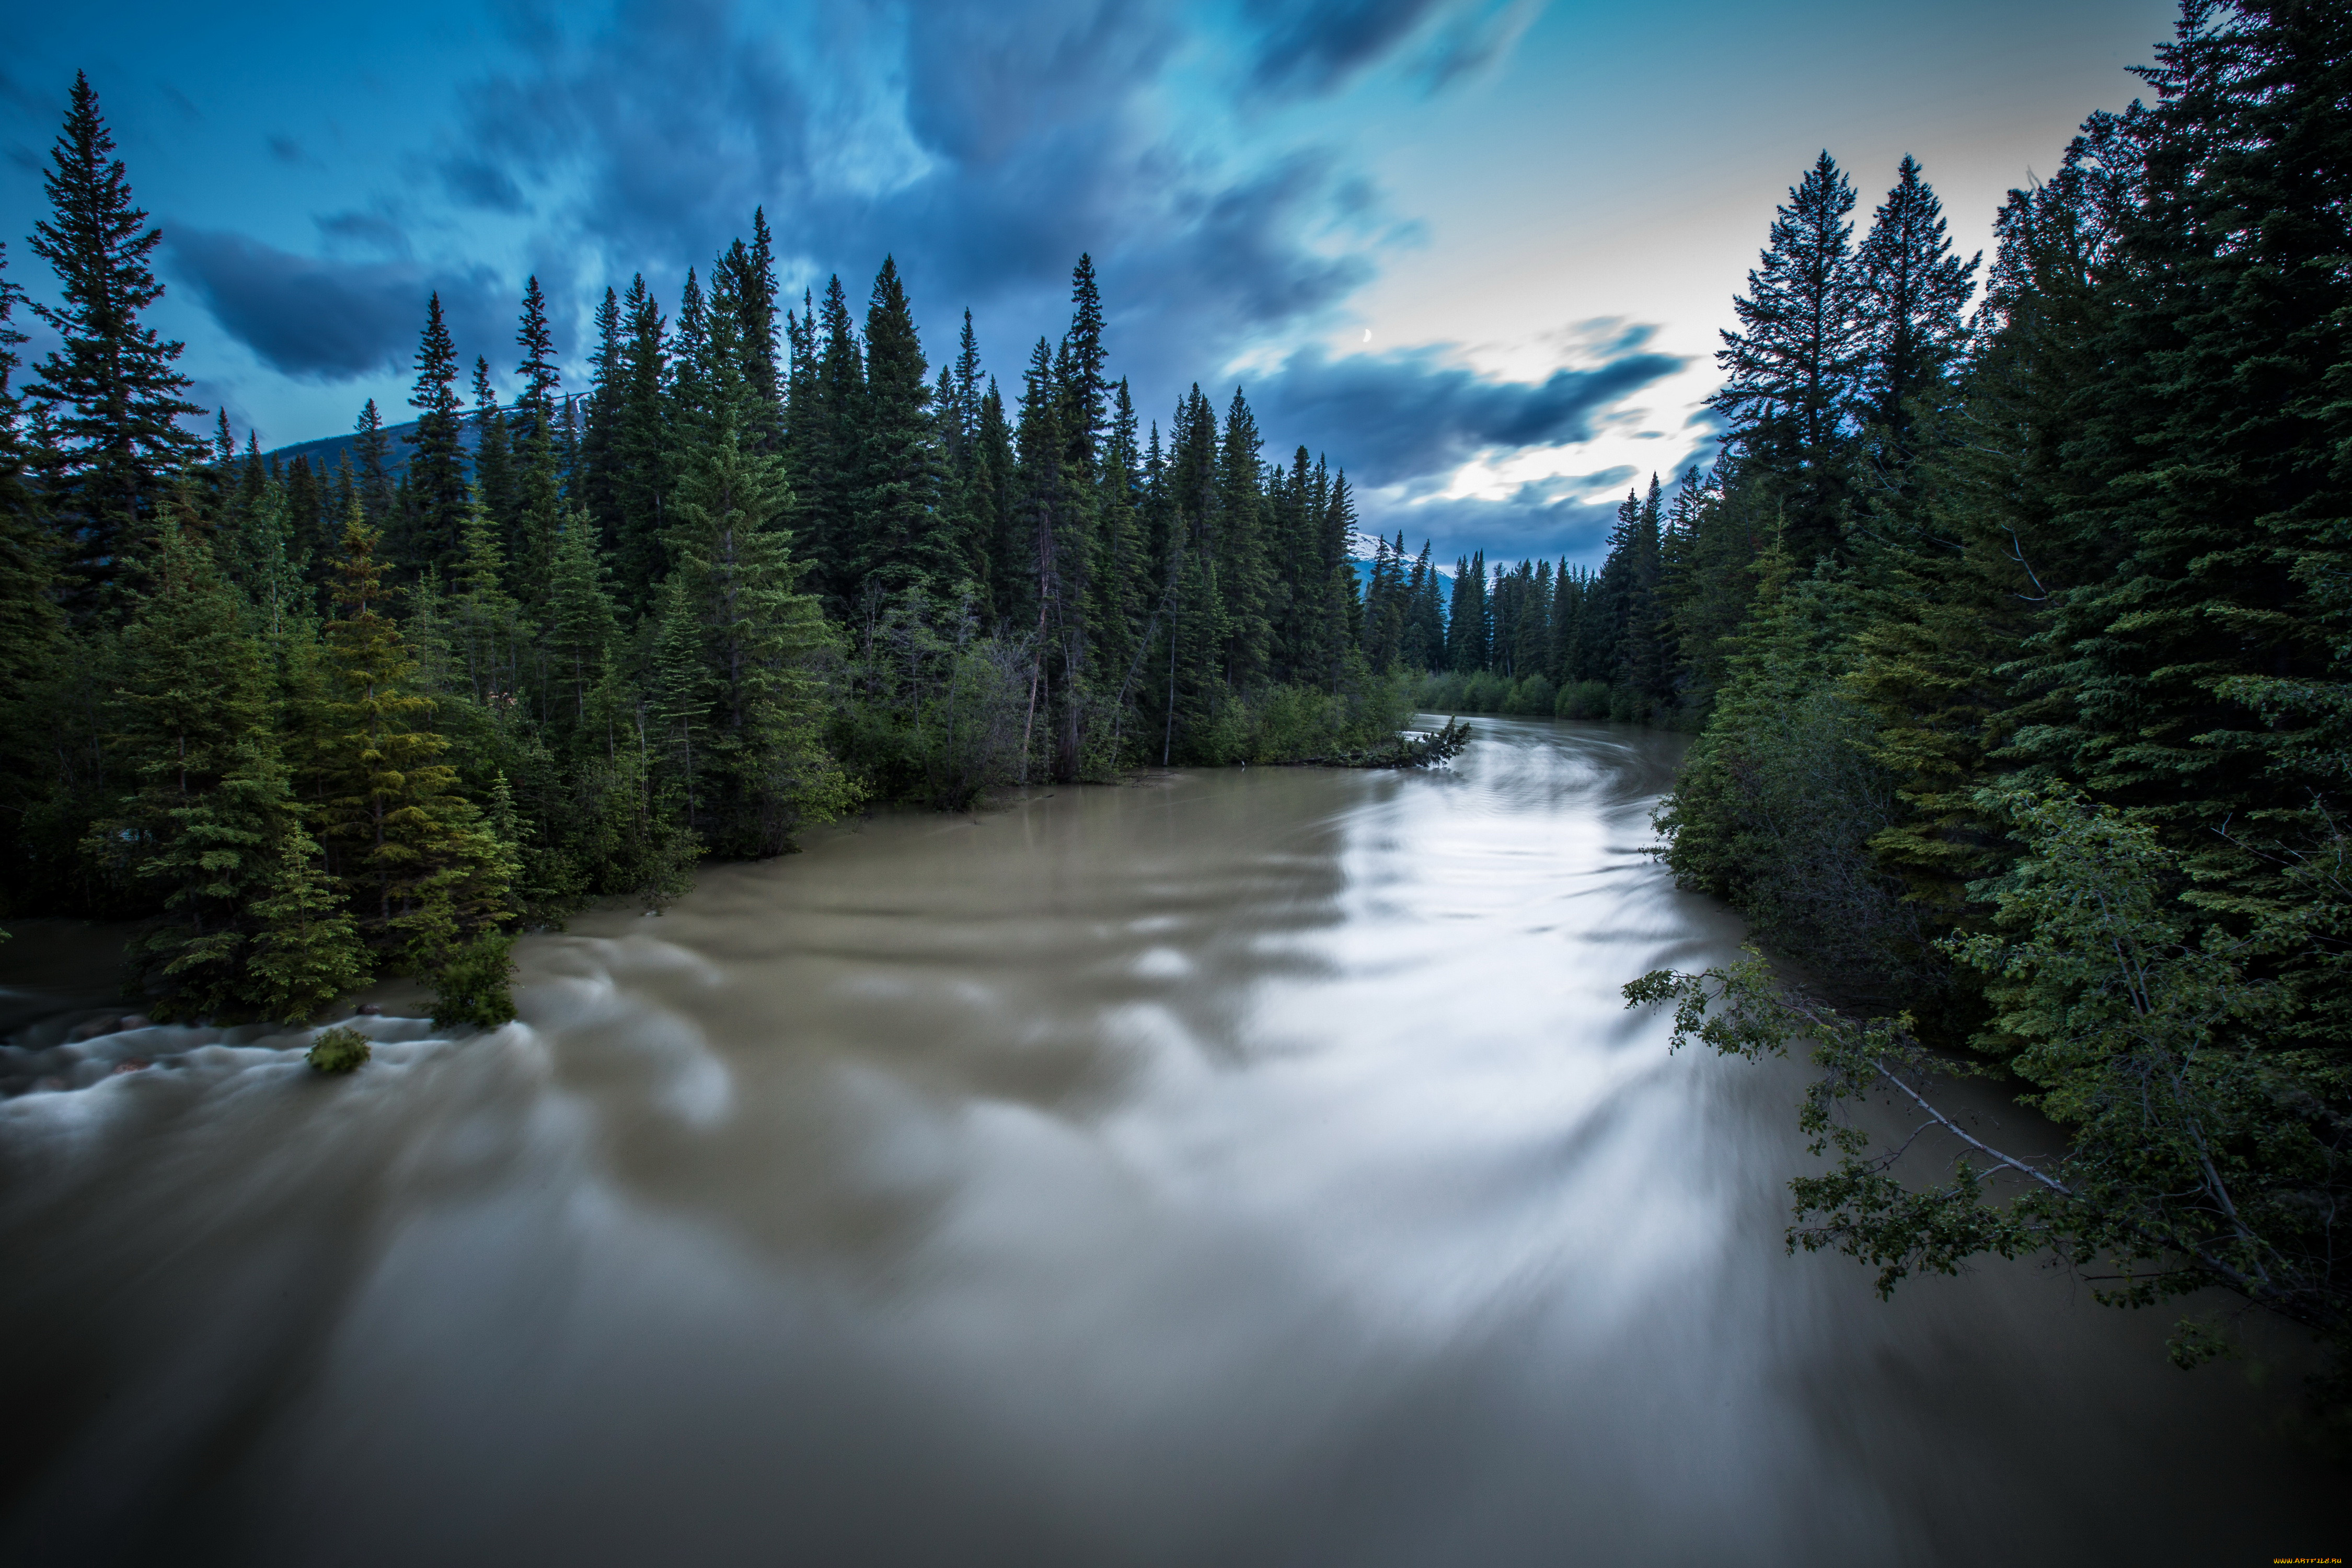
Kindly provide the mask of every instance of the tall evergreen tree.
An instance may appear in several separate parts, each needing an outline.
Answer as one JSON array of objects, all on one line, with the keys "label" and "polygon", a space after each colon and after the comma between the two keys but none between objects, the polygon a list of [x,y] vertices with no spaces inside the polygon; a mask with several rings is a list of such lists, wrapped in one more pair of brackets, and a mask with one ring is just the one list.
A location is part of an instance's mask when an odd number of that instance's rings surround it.
[{"label": "tall evergreen tree", "polygon": [[939,506],[942,467],[931,416],[928,368],[909,307],[892,259],[886,258],[873,288],[866,321],[866,384],[857,458],[862,483],[855,504],[856,547],[847,552],[849,577],[843,589],[856,595],[871,590],[891,595],[919,584],[947,592],[960,578],[960,552]]},{"label": "tall evergreen tree", "polygon": [[676,563],[663,603],[664,657],[680,661],[690,649],[698,654],[699,679],[674,668],[663,678],[683,699],[677,714],[707,713],[707,741],[693,771],[699,781],[698,814],[708,841],[725,854],[773,855],[787,847],[801,825],[831,817],[855,799],[855,792],[821,743],[823,698],[811,666],[832,640],[816,599],[798,590],[806,564],[792,559],[790,534],[777,524],[791,502],[779,459],[746,450],[730,419],[725,419],[712,438],[696,447],[680,484],[669,546]]},{"label": "tall evergreen tree", "polygon": [[1853,395],[1861,349],[1857,279],[1850,240],[1854,196],[1850,184],[1825,150],[1777,212],[1759,268],[1749,271],[1747,292],[1733,301],[1742,331],[1722,333],[1725,346],[1717,355],[1726,383],[1709,402],[1728,422],[1725,444],[1745,470],[1770,479],[1781,499],[1790,549],[1802,562],[1836,552],[1851,510],[1850,458],[1846,413]]},{"label": "tall evergreen tree", "polygon": [[247,949],[254,925],[248,907],[268,884],[272,856],[289,814],[288,781],[270,721],[269,687],[257,647],[208,550],[167,518],[144,574],[152,584],[125,625],[109,725],[119,776],[135,788],[92,826],[88,849],[115,872],[159,891],[163,912],[131,946],[133,967],[156,994],[159,1017],[231,1016],[244,1011]]},{"label": "tall evergreen tree", "polygon": [[358,495],[370,527],[389,531],[396,523],[394,478],[391,471],[390,441],[373,397],[366,400],[356,422],[352,447],[358,457],[356,475]]},{"label": "tall evergreen tree", "polygon": [[97,605],[103,587],[116,580],[121,557],[158,520],[178,468],[196,457],[201,446],[178,422],[202,411],[184,396],[189,382],[173,367],[184,345],[162,340],[140,318],[163,293],[149,260],[163,235],[132,203],[131,185],[86,75],[78,72],[69,107],[43,179],[51,216],[37,224],[31,248],[55,268],[60,287],[58,304],[33,303],[33,311],[60,340],[41,361],[26,395],[55,409],[51,437],[60,461],[47,489],[50,515],[68,539],[67,569],[77,586],[73,603],[85,613]]},{"label": "tall evergreen tree", "polygon": [[489,380],[487,360],[478,357],[474,376],[476,437],[473,465],[478,502],[503,540],[515,538],[519,527],[520,500],[506,418]]},{"label": "tall evergreen tree", "polygon": [[409,402],[420,412],[414,432],[403,440],[415,447],[404,476],[409,498],[398,544],[405,560],[418,569],[454,564],[461,551],[461,534],[469,504],[467,465],[459,423],[460,400],[454,387],[458,373],[455,345],[447,331],[436,290],[429,296],[427,318],[415,359],[417,376]]},{"label": "tall evergreen tree", "polygon": [[1871,230],[1856,254],[1856,316],[1860,346],[1855,415],[1866,429],[1879,488],[1900,487],[1916,453],[1914,401],[1944,376],[1964,347],[1967,332],[1965,314],[1981,253],[1964,262],[1951,251],[1939,204],[1914,159],[1906,154],[1898,169],[1897,182],[1874,215]]}]

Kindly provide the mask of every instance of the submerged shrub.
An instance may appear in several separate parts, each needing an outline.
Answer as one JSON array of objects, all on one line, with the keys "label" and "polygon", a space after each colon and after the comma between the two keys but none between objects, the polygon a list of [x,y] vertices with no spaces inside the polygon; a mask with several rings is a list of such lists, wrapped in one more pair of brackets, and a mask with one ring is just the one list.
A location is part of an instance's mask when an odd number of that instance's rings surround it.
[{"label": "submerged shrub", "polygon": [[433,1019],[437,1027],[467,1023],[493,1028],[517,1016],[509,984],[513,968],[510,956],[513,936],[492,930],[454,949],[435,976],[436,993]]},{"label": "submerged shrub", "polygon": [[367,1037],[348,1026],[335,1026],[325,1030],[316,1037],[306,1055],[307,1063],[314,1071],[330,1074],[349,1074],[371,1058],[372,1045]]}]

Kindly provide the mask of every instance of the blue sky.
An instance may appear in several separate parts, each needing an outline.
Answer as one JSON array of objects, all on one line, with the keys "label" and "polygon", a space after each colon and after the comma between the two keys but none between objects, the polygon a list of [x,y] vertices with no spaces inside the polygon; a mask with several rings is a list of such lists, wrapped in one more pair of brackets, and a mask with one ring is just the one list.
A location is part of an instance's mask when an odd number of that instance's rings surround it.
[{"label": "blue sky", "polygon": [[402,417],[425,290],[441,289],[462,353],[511,370],[514,306],[527,273],[549,289],[575,385],[584,368],[586,313],[604,286],[643,270],[664,302],[764,204],[794,293],[836,271],[860,305],[884,253],[896,255],[936,363],[970,305],[988,366],[1011,386],[1033,341],[1064,324],[1069,266],[1089,250],[1103,276],[1114,372],[1130,375],[1145,416],[1161,418],[1196,379],[1220,403],[1244,385],[1274,455],[1303,442],[1350,471],[1368,525],[1454,553],[1593,555],[1617,495],[1711,449],[1699,408],[1717,338],[1784,190],[1824,145],[1853,174],[1864,220],[1906,151],[1921,159],[1964,250],[1980,247],[2001,192],[2053,164],[2084,114],[2124,104],[2174,7],[2158,0],[1853,0],[1631,6],[1543,0],[968,0],[961,4],[423,3],[388,9],[284,4],[13,5],[0,79],[0,225],[14,277],[39,298],[51,281],[22,241],[44,209],[38,176],[75,68],[89,71],[141,200],[163,228],[162,328],[184,341],[198,398],[275,446],[345,430],[366,396]]}]

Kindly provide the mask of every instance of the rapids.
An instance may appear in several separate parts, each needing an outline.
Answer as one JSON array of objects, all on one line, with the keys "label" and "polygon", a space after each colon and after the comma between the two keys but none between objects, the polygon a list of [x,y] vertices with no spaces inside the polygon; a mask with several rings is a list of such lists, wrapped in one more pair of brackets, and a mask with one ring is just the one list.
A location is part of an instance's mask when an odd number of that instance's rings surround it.
[{"label": "rapids", "polygon": [[409,1017],[362,1018],[375,1058],[348,1080],[308,1072],[304,1035],[150,1027],[72,1043],[79,977],[52,936],[0,954],[16,1023],[0,1109],[1,1560],[25,1563],[1786,1564],[2223,1563],[2315,1547],[2339,1479],[2284,1435],[2295,1372],[2276,1355],[2179,1373],[2159,1350],[2170,1317],[2099,1309],[2080,1280],[2027,1262],[1911,1282],[1883,1304],[1859,1265],[1781,1248],[1800,1070],[1667,1053],[1663,1018],[1624,1011],[1617,988],[1645,969],[1731,957],[1741,929],[1642,853],[1680,741],[1600,725],[1487,720],[1451,773],[1176,772],[1120,787],[1048,790],[978,816],[887,815],[813,836],[803,855],[710,869],[665,917],[607,910],[520,943],[519,1023],[452,1039]]}]

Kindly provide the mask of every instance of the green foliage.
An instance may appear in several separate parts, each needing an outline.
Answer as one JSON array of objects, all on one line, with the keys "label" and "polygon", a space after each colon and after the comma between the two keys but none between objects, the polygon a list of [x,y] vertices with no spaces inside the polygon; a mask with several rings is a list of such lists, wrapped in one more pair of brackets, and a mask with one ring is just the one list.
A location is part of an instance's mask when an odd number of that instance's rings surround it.
[{"label": "green foliage", "polygon": [[1031,661],[1024,646],[981,636],[977,604],[970,596],[946,603],[916,587],[888,601],[871,598],[856,650],[843,664],[843,694],[830,731],[834,752],[879,796],[914,801],[945,810],[965,810],[984,792],[1015,783],[1022,769],[1021,742]]},{"label": "green foliage", "polygon": [[1553,710],[1556,717],[1573,720],[1600,720],[1608,718],[1610,710],[1609,689],[1605,683],[1596,680],[1563,681],[1556,695]]},{"label": "green foliage", "polygon": [[1246,398],[1187,395],[1165,444],[1109,372],[1092,260],[1074,268],[1069,331],[1036,345],[1012,417],[970,329],[933,384],[905,287],[886,258],[860,327],[836,279],[779,322],[773,245],[762,215],[707,268],[688,268],[672,321],[640,276],[599,305],[587,398],[563,401],[549,304],[535,279],[522,290],[515,404],[501,408],[487,357],[475,361],[471,412],[459,403],[457,346],[437,297],[425,302],[411,400],[420,417],[401,466],[373,399],[360,411],[350,461],[332,476],[237,448],[225,412],[209,450],[180,434],[174,354],[138,321],[162,291],[145,263],[154,246],[85,82],[77,87],[49,184],[55,214],[34,247],[60,275],[48,321],[61,338],[26,405],[16,389],[18,289],[0,274],[0,893],[8,907],[140,918],[135,973],[162,1016],[307,1018],[379,970],[434,978],[447,1018],[505,1017],[504,942],[603,896],[658,910],[686,890],[701,855],[765,856],[872,795],[964,808],[991,790],[1044,780],[1108,779],[1138,763],[1434,754],[1398,736],[1409,651],[1442,642],[1436,574],[1423,562],[1382,584],[1384,654],[1368,658],[1348,479],[1301,448],[1272,466]]},{"label": "green foliage", "polygon": [[323,1074],[342,1075],[352,1073],[371,1058],[372,1045],[367,1037],[349,1026],[335,1026],[322,1031],[315,1039],[306,1054],[306,1061],[314,1071]]},{"label": "green foliage", "polygon": [[[1982,804],[2009,823],[2028,851],[2010,876],[1981,887],[1998,930],[1951,942],[1952,956],[1985,976],[1995,1016],[1986,1044],[2034,1089],[2021,1100],[2069,1130],[2066,1152],[2053,1160],[2022,1160],[1984,1143],[1938,1098],[1938,1085],[1958,1076],[2000,1077],[1997,1067],[1922,1047],[1911,1016],[1852,1018],[1776,984],[1759,960],[1694,975],[1657,972],[1625,988],[1629,1005],[1675,1005],[1675,1043],[1696,1040],[1727,1055],[1777,1055],[1802,1037],[1822,1075],[1809,1089],[1800,1120],[1813,1152],[1836,1158],[1829,1173],[1798,1179],[1790,1247],[1832,1247],[1878,1266],[1882,1295],[1914,1271],[1953,1273],[1971,1255],[2053,1251],[2100,1281],[2100,1300],[2139,1307],[2216,1286],[2315,1331],[2343,1352],[2352,1352],[2352,1297],[2336,1217],[2352,1191],[2342,1151],[2352,1116],[2352,1073],[2340,1052],[2284,1044],[2289,993],[2262,973],[2262,960],[2307,943],[2315,922],[2341,920],[2342,910],[2284,911],[2240,938],[2194,928],[2180,865],[2147,826],[2064,795],[2008,793]],[[1888,1091],[1920,1121],[1896,1143],[1873,1136],[1853,1111]],[[2210,1357],[2219,1342],[2209,1325],[2185,1325],[2174,1352],[2185,1365]],[[1945,1150],[1944,1170],[1907,1185],[1895,1167],[1929,1160]]]},{"label": "green foliage", "polygon": [[517,1016],[509,984],[514,969],[511,959],[512,934],[489,930],[447,951],[432,975],[435,990],[433,1020],[437,1027],[468,1024],[487,1028],[497,1027]]},{"label": "green foliage", "polygon": [[247,954],[245,996],[267,1018],[291,1023],[306,1022],[338,996],[367,982],[371,968],[350,911],[327,879],[320,848],[289,813],[280,834],[272,877],[250,910],[257,927]]}]

